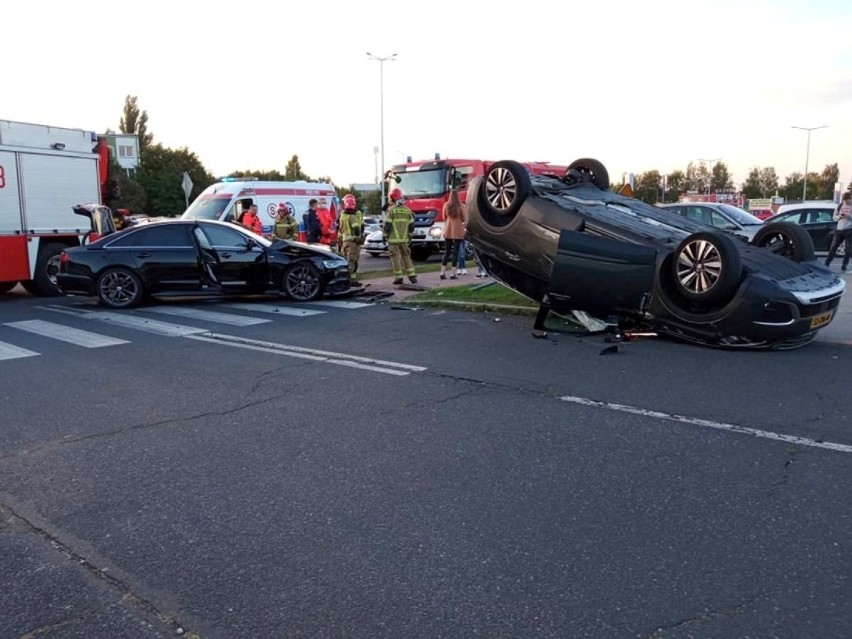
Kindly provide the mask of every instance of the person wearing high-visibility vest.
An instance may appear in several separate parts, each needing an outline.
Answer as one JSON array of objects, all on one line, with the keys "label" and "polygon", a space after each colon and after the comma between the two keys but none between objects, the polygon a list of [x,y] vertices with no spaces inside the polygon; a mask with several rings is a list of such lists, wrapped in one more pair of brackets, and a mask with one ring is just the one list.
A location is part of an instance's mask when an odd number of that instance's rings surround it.
[{"label": "person wearing high-visibility vest", "polygon": [[417,283],[416,272],[411,257],[409,242],[414,229],[414,216],[411,210],[405,205],[402,193],[398,187],[391,191],[390,196],[393,206],[389,208],[383,228],[383,234],[386,239],[394,276],[393,285],[403,284],[403,276],[407,275],[412,284]]},{"label": "person wearing high-visibility vest", "polygon": [[338,237],[342,242],[343,256],[348,260],[351,279],[353,285],[357,284],[357,276],[361,247],[365,240],[363,215],[361,211],[357,210],[357,203],[354,195],[348,194],[342,198],[343,208],[338,225]]},{"label": "person wearing high-visibility vest", "polygon": [[299,227],[298,221],[294,217],[285,203],[279,203],[277,211],[277,217],[275,222],[273,234],[275,238],[285,240],[290,240],[294,241],[298,239]]}]

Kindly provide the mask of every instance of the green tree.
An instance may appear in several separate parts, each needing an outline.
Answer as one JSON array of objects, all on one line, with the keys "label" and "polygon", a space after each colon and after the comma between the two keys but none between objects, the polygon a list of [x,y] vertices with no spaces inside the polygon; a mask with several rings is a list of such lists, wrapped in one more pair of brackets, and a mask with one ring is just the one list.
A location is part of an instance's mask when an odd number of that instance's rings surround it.
[{"label": "green tree", "polygon": [[186,209],[182,185],[183,171],[188,172],[193,183],[193,188],[190,201],[205,188],[215,182],[215,178],[209,174],[196,155],[185,147],[175,150],[153,143],[141,152],[140,167],[137,173],[137,180],[147,193],[148,199],[146,212],[155,215],[178,215]]},{"label": "green tree", "polygon": [[285,175],[276,170],[241,170],[237,171],[230,172],[230,177],[235,177],[256,178],[262,181],[285,181]]},{"label": "green tree", "polygon": [[803,183],[803,174],[795,172],[785,177],[785,184],[779,189],[780,193],[785,199],[787,201],[798,201],[802,199]]},{"label": "green tree", "polygon": [[288,162],[286,166],[284,175],[285,181],[298,181],[303,180],[310,181],[309,176],[303,172],[299,160],[298,155],[294,154]]},{"label": "green tree", "polygon": [[661,192],[661,177],[659,171],[655,170],[651,170],[640,174],[636,176],[634,181],[635,187],[634,197],[647,203],[653,204],[659,201]]},{"label": "green tree", "polygon": [[710,192],[730,192],[733,188],[733,184],[728,167],[724,162],[719,161],[714,164],[712,168],[712,174],[710,177]]},{"label": "green tree", "polygon": [[746,199],[754,199],[762,196],[761,181],[761,169],[758,167],[753,167],[750,171],[742,187],[743,194]]},{"label": "green tree", "polygon": [[147,127],[148,119],[147,111],[139,111],[137,96],[126,95],[122,118],[120,119],[119,130],[123,133],[137,135],[139,143],[140,152],[153,141],[153,135],[149,132]]},{"label": "green tree", "polygon": [[764,198],[773,196],[778,192],[779,186],[778,177],[774,168],[775,167],[765,167],[760,170],[759,178],[760,194]]},{"label": "green tree", "polygon": [[[830,165],[826,165],[823,170],[818,179],[818,184],[814,193],[812,199],[831,200],[833,197],[835,183],[840,181],[838,164],[836,163]],[[810,194],[811,185],[809,181],[808,190]]]},{"label": "green tree", "polygon": [[114,180],[117,185],[118,197],[112,198],[104,204],[115,209],[127,209],[131,215],[144,213],[146,208],[147,195],[143,187],[135,180],[127,176],[126,172],[119,165],[115,159],[111,157],[108,176],[110,181]]},{"label": "green tree", "polygon": [[358,208],[365,212],[366,215],[377,217],[381,217],[382,213],[381,208],[381,192],[378,190],[364,192],[354,191],[353,192],[358,203]]},{"label": "green tree", "polygon": [[679,200],[680,196],[686,192],[686,188],[685,183],[686,177],[683,171],[676,170],[667,175],[666,188],[666,193],[665,197],[666,201],[674,202]]}]

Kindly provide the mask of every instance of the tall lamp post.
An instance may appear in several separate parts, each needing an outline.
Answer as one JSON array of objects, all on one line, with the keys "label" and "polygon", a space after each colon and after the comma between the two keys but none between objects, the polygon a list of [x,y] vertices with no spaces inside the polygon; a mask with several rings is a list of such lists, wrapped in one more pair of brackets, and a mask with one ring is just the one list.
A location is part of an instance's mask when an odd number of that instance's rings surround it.
[{"label": "tall lamp post", "polygon": [[[385,171],[384,144],[384,120],[383,109],[384,103],[383,80],[383,64],[388,61],[392,61],[396,59],[397,54],[395,53],[389,56],[381,57],[367,52],[368,59],[379,62],[380,70],[380,129],[381,171]],[[381,206],[383,211],[385,204],[385,181],[382,175],[380,186],[381,190]]]},{"label": "tall lamp post", "polygon": [[823,126],[811,127],[807,127],[791,126],[791,128],[807,131],[806,161],[805,166],[805,170],[803,182],[804,183],[803,190],[803,202],[807,201],[806,200],[808,172],[809,155],[810,137],[812,131],[828,127],[828,125],[821,125]]},{"label": "tall lamp post", "polygon": [[712,188],[712,183],[713,175],[712,173],[713,163],[717,162],[721,160],[721,158],[717,158],[713,159],[699,159],[700,162],[704,162],[708,163],[710,167],[709,170],[709,178],[708,195]]}]

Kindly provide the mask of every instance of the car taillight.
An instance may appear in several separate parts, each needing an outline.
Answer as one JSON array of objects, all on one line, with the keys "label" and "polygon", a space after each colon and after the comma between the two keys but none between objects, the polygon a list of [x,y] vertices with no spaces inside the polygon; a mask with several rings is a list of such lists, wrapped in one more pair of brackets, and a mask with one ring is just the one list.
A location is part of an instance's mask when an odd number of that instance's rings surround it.
[{"label": "car taillight", "polygon": [[66,251],[62,251],[60,255],[60,263],[62,264],[66,264],[70,261],[70,257]]}]

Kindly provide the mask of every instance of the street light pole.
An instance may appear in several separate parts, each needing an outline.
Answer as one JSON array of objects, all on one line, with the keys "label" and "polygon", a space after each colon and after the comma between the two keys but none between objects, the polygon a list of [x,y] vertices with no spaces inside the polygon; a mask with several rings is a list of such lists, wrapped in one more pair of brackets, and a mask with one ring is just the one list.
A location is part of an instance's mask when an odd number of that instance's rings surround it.
[{"label": "street light pole", "polygon": [[[385,172],[384,141],[384,117],[383,113],[384,103],[383,78],[383,64],[387,61],[392,61],[396,59],[397,54],[395,53],[389,56],[381,57],[368,52],[367,53],[368,58],[379,62],[380,68],[380,137],[381,159],[381,171]],[[381,206],[384,210],[385,202],[385,181],[382,174],[380,186],[381,192]]]},{"label": "street light pole", "polygon": [[708,195],[712,187],[712,182],[713,176],[712,171],[713,163],[717,162],[721,160],[721,158],[716,158],[714,159],[699,159],[700,162],[704,162],[709,163],[710,167],[709,172],[709,180]]},{"label": "street light pole", "polygon": [[791,128],[807,131],[806,161],[805,166],[805,172],[803,182],[803,204],[806,200],[809,157],[810,136],[812,131],[828,127],[828,124],[816,127],[807,127],[791,126]]}]

